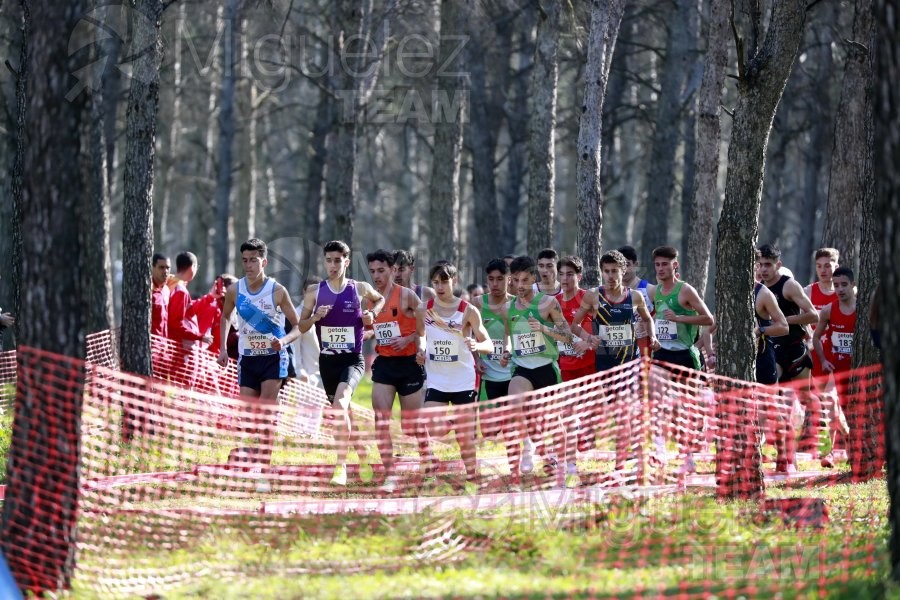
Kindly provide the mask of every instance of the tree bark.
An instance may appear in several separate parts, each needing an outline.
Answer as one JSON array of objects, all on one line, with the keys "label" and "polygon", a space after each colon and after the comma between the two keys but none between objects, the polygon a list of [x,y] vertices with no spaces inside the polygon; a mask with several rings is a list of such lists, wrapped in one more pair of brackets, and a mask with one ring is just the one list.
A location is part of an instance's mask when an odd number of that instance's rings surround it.
[{"label": "tree bark", "polygon": [[465,34],[468,0],[441,0],[439,64],[446,64],[447,70],[437,76],[437,95],[448,103],[449,107],[432,115],[435,129],[432,169],[430,187],[429,239],[430,261],[445,259],[456,265],[459,261],[459,228],[460,190],[459,180],[463,140],[464,123],[467,117],[468,89],[465,73],[464,52],[457,52],[460,41]]},{"label": "tree bark", "polygon": [[876,213],[882,226],[883,246],[881,257],[882,284],[880,288],[880,306],[884,384],[884,395],[888,472],[887,483],[890,496],[889,516],[891,531],[889,543],[891,554],[891,580],[900,582],[900,409],[900,309],[900,297],[895,293],[900,287],[900,262],[896,259],[900,251],[900,127],[897,120],[900,109],[900,96],[896,84],[900,75],[900,46],[896,42],[900,34],[900,22],[897,18],[896,4],[888,0],[875,0],[876,41],[874,107],[874,169],[879,175],[876,184]]},{"label": "tree bark", "polygon": [[[73,85],[75,75],[83,65],[86,52],[68,52],[71,33],[90,6],[86,0],[63,2],[34,2],[22,0],[24,46],[18,76],[22,78],[18,109],[23,127],[17,131],[21,152],[16,174],[27,173],[16,185],[21,196],[16,208],[22,230],[29,233],[21,240],[21,298],[17,321],[20,344],[79,359],[84,356],[84,269],[100,267],[83,263],[83,233],[79,229],[79,210],[86,205],[90,187],[82,166],[91,163],[81,136],[91,125],[88,94]],[[69,589],[75,566],[76,523],[80,470],[80,422],[84,373],[77,364],[55,356],[37,360],[34,349],[18,352],[17,393],[12,442],[8,457],[8,484],[0,527],[0,547],[20,588],[36,593]]]},{"label": "tree bark", "polygon": [[607,3],[596,1],[591,4],[591,16],[585,77],[585,90],[581,108],[581,119],[578,138],[578,161],[576,167],[578,206],[576,220],[578,231],[576,251],[584,263],[584,286],[596,286],[599,280],[603,193],[601,183],[601,152],[602,108],[614,49],[625,6],[625,0],[611,0]]},{"label": "tree bark", "polygon": [[148,376],[152,373],[149,330],[151,309],[151,288],[150,265],[152,254],[152,195],[156,133],[159,99],[159,69],[162,57],[162,45],[160,33],[163,5],[162,0],[137,0],[134,28],[134,38],[129,55],[138,57],[134,60],[126,117],[126,157],[124,179],[122,321],[120,344],[121,365],[124,371]]},{"label": "tree bark", "polygon": [[654,126],[647,184],[647,202],[641,246],[642,255],[647,257],[654,248],[670,243],[670,225],[677,167],[676,162],[676,153],[681,137],[681,115],[686,77],[690,72],[694,40],[690,38],[688,23],[684,22],[685,11],[678,7],[686,4],[685,0],[679,2],[663,2],[662,6],[669,7],[663,16],[667,22],[671,22],[661,71],[660,90]]},{"label": "tree bark", "polygon": [[695,161],[695,175],[693,185],[692,224],[684,230],[685,240],[685,258],[683,270],[685,280],[692,282],[701,298],[705,297],[709,271],[708,267],[711,256],[714,212],[719,194],[718,182],[721,135],[720,109],[728,60],[728,45],[730,5],[729,0],[710,0],[709,33],[706,51],[706,61],[699,96],[699,111],[697,123],[697,149]]},{"label": "tree bark", "polygon": [[222,37],[222,81],[220,91],[218,124],[219,130],[218,153],[215,200],[214,204],[216,213],[215,240],[215,269],[219,274],[229,270],[229,253],[234,244],[230,234],[231,206],[234,139],[235,139],[237,126],[235,119],[236,70],[241,23],[241,0],[228,0],[224,12],[224,33]]},{"label": "tree bark", "polygon": [[[719,323],[745,323],[746,327],[721,327],[718,331],[718,371],[727,377],[750,381],[755,381],[755,345],[752,333],[755,313],[752,300],[755,247],[758,231],[766,146],[776,110],[802,41],[807,5],[803,0],[787,0],[773,4],[769,26],[759,51],[746,62],[739,55],[738,102],[735,110],[731,142],[729,146],[725,199],[718,229],[716,304],[716,318]],[[755,457],[746,470],[747,477],[741,481],[731,480],[724,495],[735,498],[757,497],[764,491],[759,452],[745,452],[747,445],[753,443],[749,436],[738,435],[734,441],[739,456]]]},{"label": "tree bark", "polygon": [[472,78],[471,93],[471,119],[466,128],[467,145],[471,154],[472,190],[475,216],[474,222],[475,238],[470,245],[469,259],[478,267],[485,265],[488,260],[501,255],[501,227],[497,200],[495,159],[497,142],[495,131],[496,124],[489,113],[494,105],[489,98],[489,87],[485,63],[487,50],[481,42],[483,35],[478,29],[481,25],[470,22],[468,49],[469,72]]},{"label": "tree bark", "polygon": [[843,42],[847,52],[840,98],[835,123],[827,206],[822,245],[839,249],[841,254],[840,264],[859,272],[860,228],[862,223],[867,181],[872,174],[863,167],[871,162],[872,94],[872,52],[874,33],[872,18],[872,0],[858,0],[854,5],[853,39]]},{"label": "tree bark", "polygon": [[320,96],[316,111],[316,118],[313,127],[310,149],[311,154],[307,166],[305,216],[303,227],[304,234],[307,241],[319,244],[326,242],[320,234],[320,216],[325,178],[325,170],[327,159],[327,140],[335,125],[335,116],[333,102],[325,91],[320,91]]},{"label": "tree bark", "polygon": [[560,29],[563,9],[561,0],[540,0],[534,4],[539,13],[537,35],[529,96],[528,185],[528,223],[527,254],[535,257],[542,249],[553,246],[553,238],[555,186],[555,144],[558,76],[559,69],[558,62]]}]

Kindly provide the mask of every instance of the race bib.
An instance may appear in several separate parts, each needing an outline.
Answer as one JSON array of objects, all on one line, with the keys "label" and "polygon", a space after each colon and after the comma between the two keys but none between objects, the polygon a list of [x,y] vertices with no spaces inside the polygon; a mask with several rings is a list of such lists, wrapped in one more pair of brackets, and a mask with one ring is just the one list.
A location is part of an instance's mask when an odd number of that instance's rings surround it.
[{"label": "race bib", "polygon": [[633,340],[632,327],[629,325],[617,325],[599,326],[599,335],[604,346],[609,347],[622,347],[631,345]]},{"label": "race bib", "polygon": [[266,355],[274,353],[272,346],[272,337],[267,334],[246,334],[244,337],[243,355],[249,356],[260,355]]},{"label": "race bib", "polygon": [[379,345],[384,345],[389,343],[393,340],[402,337],[400,331],[399,324],[395,320],[390,322],[380,323],[374,323],[374,329],[378,346]]},{"label": "race bib", "polygon": [[355,327],[321,327],[321,344],[323,349],[340,350],[353,350],[355,347]]},{"label": "race bib", "polygon": [[852,354],[852,342],[853,334],[851,333],[833,331],[831,337],[832,348],[834,352],[840,354]]},{"label": "race bib", "polygon": [[513,335],[513,348],[515,356],[527,356],[541,353],[545,351],[546,347],[544,341],[544,336],[538,332],[532,332],[517,334]]},{"label": "race bib", "polygon": [[488,355],[488,359],[494,361],[500,361],[505,350],[505,340],[492,339],[493,345],[493,352]]},{"label": "race bib", "polygon": [[558,351],[561,356],[578,357],[584,355],[579,353],[574,349],[574,344],[582,340],[576,336],[573,336],[573,339],[571,343],[568,343],[557,340],[556,342]]},{"label": "race bib", "polygon": [[430,345],[428,359],[434,362],[456,362],[459,360],[460,348],[459,340],[455,339],[446,339],[442,340],[432,340]]},{"label": "race bib", "polygon": [[659,341],[672,341],[677,340],[677,324],[673,321],[662,319],[655,320],[657,337]]}]

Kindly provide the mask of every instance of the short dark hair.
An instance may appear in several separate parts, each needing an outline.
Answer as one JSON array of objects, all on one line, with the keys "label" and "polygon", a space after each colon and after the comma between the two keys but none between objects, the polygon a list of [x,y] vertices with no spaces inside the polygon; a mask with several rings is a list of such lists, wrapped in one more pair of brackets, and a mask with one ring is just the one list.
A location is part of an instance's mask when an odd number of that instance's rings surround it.
[{"label": "short dark hair", "polygon": [[475,289],[479,287],[482,287],[482,285],[478,283],[472,283],[466,286],[466,291],[470,294],[472,294]]},{"label": "short dark hair", "polygon": [[776,261],[780,260],[781,252],[777,246],[773,244],[764,244],[757,247],[756,255],[757,259],[764,258]]},{"label": "short dark hair", "polygon": [[507,259],[510,260],[510,261],[515,259],[516,257],[515,255],[511,254],[507,254],[502,257],[502,258],[505,262]]},{"label": "short dark hair", "polygon": [[495,258],[488,262],[485,268],[485,274],[488,274],[494,271],[499,271],[503,275],[509,275],[509,265],[507,264],[505,259]]},{"label": "short dark hair", "polygon": [[228,273],[222,273],[217,278],[222,280],[225,287],[226,288],[238,281],[238,279],[235,275]]},{"label": "short dark hair", "polygon": [[438,262],[430,269],[429,276],[429,281],[433,281],[435,278],[443,281],[449,281],[456,277],[458,272],[456,267],[448,261],[443,260]]},{"label": "short dark hair", "polygon": [[258,238],[250,238],[240,245],[240,252],[249,251],[257,251],[262,259],[267,257],[267,244]]},{"label": "short dark hair", "polygon": [[555,249],[549,248],[543,248],[537,255],[537,260],[546,259],[550,259],[555,261],[558,260],[558,254]]},{"label": "short dark hair", "polygon": [[383,249],[377,249],[377,250],[366,255],[366,259],[367,263],[378,261],[386,263],[389,267],[395,265],[395,255],[393,252]]},{"label": "short dark hair", "polygon": [[671,246],[661,246],[654,249],[652,253],[652,258],[654,259],[658,257],[666,258],[670,260],[677,260],[678,256],[678,250]]},{"label": "short dark hair", "polygon": [[577,274],[583,273],[583,262],[578,256],[572,255],[567,255],[559,259],[557,263],[557,270],[561,269],[564,265],[572,268]]},{"label": "short dark hair", "polygon": [[168,260],[168,257],[160,253],[154,253],[152,257],[151,265],[155,265],[158,261],[163,260]]},{"label": "short dark hair", "polygon": [[414,266],[415,262],[415,258],[413,254],[407,250],[401,249],[394,250],[393,264],[399,267],[404,266]]},{"label": "short dark hair", "polygon": [[627,267],[627,261],[625,256],[620,252],[616,250],[611,250],[602,255],[600,259],[600,265],[609,264],[616,264],[624,271]]},{"label": "short dark hair", "polygon": [[191,267],[196,267],[198,263],[196,255],[188,251],[183,251],[176,256],[176,271],[181,272]]},{"label": "short dark hair", "polygon": [[321,284],[322,278],[315,275],[308,275],[304,280],[302,285],[301,292],[304,293],[311,286]]},{"label": "short dark hair", "polygon": [[345,242],[338,240],[334,240],[326,243],[323,248],[323,255],[332,252],[340,252],[344,258],[350,256],[350,248]]},{"label": "short dark hair", "polygon": [[515,274],[523,272],[526,272],[534,276],[536,272],[536,262],[529,256],[519,256],[514,259],[510,265],[510,273]]},{"label": "short dark hair", "polygon": [[633,246],[628,245],[624,245],[618,248],[618,252],[624,256],[626,260],[634,263],[638,263],[638,256],[636,250]]},{"label": "short dark hair", "polygon": [[851,268],[845,266],[841,266],[833,271],[833,277],[837,277],[842,276],[847,277],[851,282],[855,282],[854,273]]}]

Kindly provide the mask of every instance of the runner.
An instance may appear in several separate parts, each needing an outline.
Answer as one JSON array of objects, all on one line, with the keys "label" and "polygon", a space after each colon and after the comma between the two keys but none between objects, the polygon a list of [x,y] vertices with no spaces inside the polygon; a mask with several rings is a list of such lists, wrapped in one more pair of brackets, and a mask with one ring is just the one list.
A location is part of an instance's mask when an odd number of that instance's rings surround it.
[{"label": "runner", "polygon": [[[556,298],[535,291],[536,267],[534,260],[526,256],[520,256],[513,261],[510,269],[517,291],[516,298],[508,303],[506,311],[508,329],[512,343],[512,352],[505,354],[503,364],[510,359],[514,366],[509,388],[510,394],[521,398],[522,394],[560,383],[561,377],[557,362],[558,352],[556,340],[571,344],[573,336]],[[523,422],[536,451],[543,456],[545,474],[555,475],[557,485],[566,485],[565,467],[558,463],[557,456],[565,456],[565,442],[560,413],[551,416],[522,413],[521,400],[510,399],[516,411],[513,415],[517,428]],[[553,437],[553,452],[542,453],[545,433]],[[513,456],[513,464],[519,463],[519,456]],[[542,423],[550,424],[542,428]]]},{"label": "runner", "polygon": [[[604,285],[583,295],[580,306],[574,316],[573,333],[585,339],[591,348],[595,348],[595,368],[597,372],[609,370],[638,358],[639,354],[635,333],[635,314],[639,314],[645,323],[652,324],[652,318],[647,308],[642,294],[624,286],[623,276],[627,268],[627,260],[622,253],[614,250],[604,254],[599,261]],[[627,409],[610,411],[615,417],[616,442],[617,450],[615,467],[617,471],[624,469],[631,437],[631,419]],[[630,400],[634,394],[636,381],[629,381],[620,399]],[[651,326],[648,340],[651,348],[658,348],[659,344]],[[608,401],[613,403],[618,399],[611,395]],[[590,420],[604,418],[598,414]],[[586,322],[590,323],[590,330],[585,328]]]},{"label": "runner", "polygon": [[433,288],[413,283],[413,278],[415,274],[415,258],[411,252],[400,249],[394,251],[394,265],[396,268],[396,273],[394,277],[394,283],[413,290],[420,300],[427,301],[435,297],[435,292]]},{"label": "runner", "polygon": [[[811,390],[812,383],[810,379],[812,361],[806,343],[806,326],[818,320],[818,314],[798,282],[788,275],[778,274],[782,266],[779,249],[773,245],[766,244],[757,248],[757,262],[762,283],[775,295],[779,307],[786,318],[789,328],[788,335],[769,338],[774,347],[778,372],[778,381],[782,383],[793,381],[803,382],[797,391],[801,403],[806,410],[799,450],[809,452],[813,460],[818,459],[818,423],[814,416],[821,414],[818,397]],[[790,463],[778,462],[775,470],[781,472],[788,472],[797,466]]]},{"label": "runner", "polygon": [[[507,448],[507,460],[515,454],[508,447],[518,445],[520,440],[507,437],[505,402],[490,402],[509,395],[509,382],[512,376],[512,365],[501,366],[501,358],[510,348],[505,322],[505,306],[513,297],[508,294],[509,268],[503,259],[494,259],[488,263],[485,269],[488,293],[483,295],[480,310],[484,326],[494,347],[491,353],[481,355],[477,365],[481,376],[479,412],[480,427],[483,437],[502,442]],[[511,479],[510,484],[511,491],[520,491],[520,482],[518,469],[510,462]]]},{"label": "runner", "polygon": [[453,290],[457,283],[457,268],[444,260],[432,267],[428,277],[437,297],[418,306],[417,319],[425,326],[426,348],[418,351],[418,360],[425,365],[428,387],[425,397],[425,408],[447,410],[429,410],[426,418],[428,433],[438,439],[454,429],[467,475],[466,492],[474,493],[477,489],[478,478],[475,441],[476,375],[474,353],[492,353],[493,344],[482,322],[480,312],[469,303],[454,297]]},{"label": "runner", "polygon": [[400,478],[394,473],[394,458],[390,427],[395,395],[399,396],[401,408],[401,427],[405,434],[418,440],[422,464],[431,464],[432,458],[426,429],[419,418],[424,400],[424,371],[415,358],[425,332],[423,323],[417,323],[416,314],[420,301],[413,290],[394,283],[395,274],[394,253],[381,249],[367,255],[366,259],[375,290],[386,299],[384,307],[373,323],[377,353],[372,370],[372,405],[375,412],[376,437],[385,473],[382,490],[388,493],[395,493]]},{"label": "runner", "polygon": [[[654,312],[653,303],[647,291],[650,284],[648,280],[638,277],[640,266],[636,250],[631,245],[624,245],[617,250],[625,257],[627,266],[623,278],[623,284],[630,289],[638,291],[644,296],[645,303],[652,316]],[[652,353],[650,346],[650,329],[637,312],[635,314],[635,334],[641,355],[650,357]]]},{"label": "runner", "polygon": [[[678,278],[678,250],[670,246],[655,248],[652,254],[658,284],[648,286],[647,293],[653,301],[655,309],[655,330],[659,345],[653,354],[654,359],[698,371],[701,367],[699,352],[696,346],[701,326],[713,327],[715,321],[707,306],[692,286]],[[682,473],[692,473],[695,469],[693,454],[700,441],[701,435],[696,435],[703,426],[703,408],[696,408],[684,415],[690,421],[676,428],[676,441],[684,455]],[[663,463],[668,459],[664,446],[665,434],[655,437],[656,451],[655,459]],[[682,397],[673,403],[674,413],[672,423],[678,423],[683,401]],[[690,380],[692,376],[682,370],[675,379]],[[665,432],[670,425],[662,414],[661,431]],[[696,397],[701,397],[701,390],[696,388]]]},{"label": "runner", "polygon": [[[848,372],[852,366],[852,345],[857,317],[857,300],[854,274],[850,268],[840,267],[833,271],[833,283],[838,300],[838,304],[828,304],[821,309],[813,338],[814,348],[821,362],[823,372],[827,374]],[[848,410],[849,391],[847,377],[836,377],[839,406],[832,407],[829,425],[833,448],[844,447],[844,438],[847,432],[839,417]],[[834,456],[833,451],[822,457],[821,465],[829,468],[834,466]],[[861,448],[848,448],[857,454],[861,453]],[[826,336],[830,338],[828,345],[822,338]]]},{"label": "runner", "polygon": [[[220,339],[226,339],[230,327],[232,311],[238,310],[238,381],[242,398],[255,398],[261,408],[258,425],[253,429],[259,439],[253,462],[264,465],[271,463],[275,435],[277,398],[284,379],[288,374],[288,355],[286,348],[299,334],[299,318],[287,290],[272,278],[265,275],[267,263],[267,246],[261,239],[250,238],[239,247],[245,277],[229,285],[225,293],[220,322]],[[229,359],[225,344],[220,344],[217,363],[224,367]],[[262,494],[271,491],[269,482],[260,478],[256,490]],[[284,328],[286,319],[296,326],[294,330],[286,335]]]},{"label": "runner", "polygon": [[553,248],[545,248],[538,253],[537,260],[537,269],[539,281],[535,283],[535,292],[542,292],[546,295],[550,296],[559,297],[562,293],[562,288],[558,280],[558,270],[557,272],[559,258],[558,254]]},{"label": "runner", "polygon": [[[346,463],[349,443],[356,444],[360,463],[360,480],[369,481],[372,475],[364,447],[355,440],[352,431],[350,403],[352,395],[366,369],[362,353],[363,328],[372,325],[384,306],[385,299],[366,282],[355,281],[345,276],[350,263],[350,247],[342,241],[332,241],[325,244],[323,251],[327,277],[319,285],[308,288],[305,295],[299,328],[302,333],[315,326],[320,348],[320,373],[325,391],[332,404],[331,418],[336,421],[335,438],[337,445],[337,461],[331,483],[343,487],[347,482]],[[371,301],[372,309],[362,311],[362,299]]]},{"label": "runner", "polygon": [[[833,271],[839,267],[840,254],[836,248],[818,248],[814,254],[815,267],[817,280],[804,288],[804,293],[809,297],[812,304],[817,311],[821,311],[826,306],[838,303],[838,299],[833,282]],[[819,391],[823,392],[827,384],[827,374],[823,369],[817,352],[811,352],[812,362],[813,360],[812,375]],[[824,334],[823,343],[827,347],[825,351],[828,355],[829,336]]]}]

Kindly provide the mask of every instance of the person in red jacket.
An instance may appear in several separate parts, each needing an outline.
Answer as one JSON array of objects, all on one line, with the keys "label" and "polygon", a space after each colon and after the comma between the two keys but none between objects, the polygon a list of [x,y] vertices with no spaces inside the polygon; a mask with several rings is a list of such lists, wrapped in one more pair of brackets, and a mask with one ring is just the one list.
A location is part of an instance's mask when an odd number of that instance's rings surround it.
[{"label": "person in red jacket", "polygon": [[151,334],[167,338],[168,324],[168,308],[170,293],[167,283],[169,272],[171,268],[170,261],[165,255],[155,253],[152,260],[152,290],[151,295],[152,303],[151,326]]},{"label": "person in red jacket", "polygon": [[225,291],[232,284],[237,282],[237,278],[232,274],[223,273],[217,277],[209,293],[192,303],[189,314],[196,316],[199,332],[204,333],[211,333],[213,340],[205,349],[218,356],[220,348],[220,324],[222,309],[224,303]]},{"label": "person in red jacket", "polygon": [[176,284],[170,295],[168,317],[168,336],[175,344],[172,371],[173,381],[189,388],[194,382],[194,371],[192,357],[201,344],[208,345],[213,341],[212,335],[201,333],[195,314],[191,310],[193,302],[186,285],[195,278],[198,264],[196,255],[190,252],[182,252],[176,256]]}]

